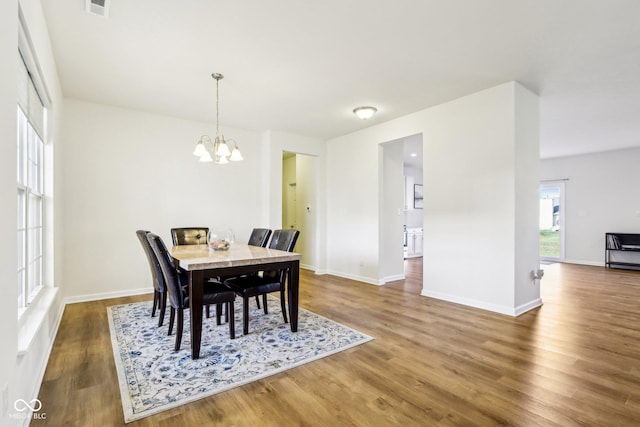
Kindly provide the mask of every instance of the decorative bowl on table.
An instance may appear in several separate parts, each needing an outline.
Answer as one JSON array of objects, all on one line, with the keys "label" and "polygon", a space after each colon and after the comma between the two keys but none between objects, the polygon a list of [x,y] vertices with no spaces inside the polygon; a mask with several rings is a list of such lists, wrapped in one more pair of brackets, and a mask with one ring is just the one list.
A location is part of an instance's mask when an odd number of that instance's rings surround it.
[{"label": "decorative bowl on table", "polygon": [[213,231],[209,231],[207,237],[207,241],[210,249],[217,251],[224,251],[229,249],[231,245],[234,241],[234,236],[232,230],[227,230],[222,232]]}]

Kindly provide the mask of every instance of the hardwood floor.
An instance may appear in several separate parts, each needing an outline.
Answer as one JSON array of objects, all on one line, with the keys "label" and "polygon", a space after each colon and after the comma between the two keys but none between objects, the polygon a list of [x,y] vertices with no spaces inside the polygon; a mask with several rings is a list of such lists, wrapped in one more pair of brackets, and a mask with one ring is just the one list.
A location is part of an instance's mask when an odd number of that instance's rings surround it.
[{"label": "hardwood floor", "polygon": [[[431,426],[517,425],[522,426],[640,426],[640,273],[566,264],[546,265],[542,288],[543,306],[515,318],[419,296],[421,285],[421,263],[409,261],[408,279],[379,287],[330,276],[316,276],[304,270],[301,275],[301,303],[303,307],[375,337],[374,341],[253,383],[129,424],[133,426],[182,426],[205,425],[236,426],[380,426],[384,425]],[[67,305],[39,395],[47,421],[32,421],[31,426],[116,426],[124,424],[105,306],[153,298],[151,295]]]}]

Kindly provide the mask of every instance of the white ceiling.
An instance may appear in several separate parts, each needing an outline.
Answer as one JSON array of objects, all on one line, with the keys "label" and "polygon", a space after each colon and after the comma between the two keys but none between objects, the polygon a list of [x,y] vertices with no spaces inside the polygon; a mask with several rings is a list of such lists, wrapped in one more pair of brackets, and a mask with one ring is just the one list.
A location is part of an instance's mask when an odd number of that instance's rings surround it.
[{"label": "white ceiling", "polygon": [[[226,76],[220,83],[220,125],[261,131],[271,129],[324,138],[339,136],[512,80],[518,81],[541,97],[541,154],[543,158],[640,146],[640,1],[636,0],[326,0],[322,1],[272,0],[215,1],[211,0],[112,0],[108,19],[85,13],[83,0],[42,0],[64,95],[83,100],[215,123],[215,82],[209,75],[218,71]],[[368,121],[359,120],[350,112],[360,104],[377,106],[378,114]]]}]

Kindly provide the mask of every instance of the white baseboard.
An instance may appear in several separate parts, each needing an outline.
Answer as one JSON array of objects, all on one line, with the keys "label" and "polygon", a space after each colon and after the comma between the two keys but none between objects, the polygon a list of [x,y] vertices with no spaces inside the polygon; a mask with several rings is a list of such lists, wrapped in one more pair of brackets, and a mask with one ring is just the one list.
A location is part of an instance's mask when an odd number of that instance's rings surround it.
[{"label": "white baseboard", "polygon": [[578,260],[566,259],[562,261],[559,261],[563,263],[577,264],[581,265],[598,266],[603,267],[605,266],[604,262],[588,261],[582,260]]},{"label": "white baseboard", "polygon": [[100,293],[83,295],[71,297],[64,298],[64,304],[69,304],[73,303],[93,301],[107,299],[145,294],[152,294],[154,289],[144,288],[140,288],[136,289],[132,289],[123,291]]},{"label": "white baseboard", "polygon": [[530,302],[517,307],[502,306],[476,300],[464,298],[454,295],[437,292],[433,292],[423,289],[420,295],[445,301],[468,306],[514,317],[518,316],[543,304],[539,298]]},{"label": "white baseboard", "polygon": [[378,286],[384,285],[385,283],[383,281],[374,279],[372,278],[345,273],[333,271],[328,271],[327,274],[328,274],[348,279],[362,282]]},{"label": "white baseboard", "polygon": [[383,282],[386,284],[386,283],[396,281],[403,280],[407,277],[403,274],[399,274],[395,275],[389,276],[383,278]]},{"label": "white baseboard", "polygon": [[514,315],[516,317],[538,307],[542,306],[543,304],[542,300],[538,298],[515,308]]}]

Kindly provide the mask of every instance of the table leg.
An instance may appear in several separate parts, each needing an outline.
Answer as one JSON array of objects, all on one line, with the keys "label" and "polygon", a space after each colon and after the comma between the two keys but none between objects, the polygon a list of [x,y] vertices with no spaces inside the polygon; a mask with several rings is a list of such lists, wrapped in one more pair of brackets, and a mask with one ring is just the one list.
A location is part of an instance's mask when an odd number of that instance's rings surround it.
[{"label": "table leg", "polygon": [[204,276],[202,270],[188,271],[189,282],[190,320],[191,325],[190,330],[192,354],[192,359],[198,359],[200,350],[202,326],[202,312],[203,306],[202,302],[203,294],[203,284]]},{"label": "table leg", "polygon": [[287,274],[288,294],[288,304],[290,319],[291,332],[297,332],[298,325],[299,283],[299,261],[292,262]]}]

